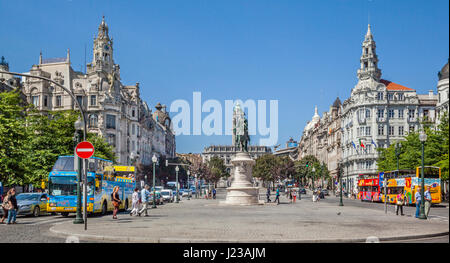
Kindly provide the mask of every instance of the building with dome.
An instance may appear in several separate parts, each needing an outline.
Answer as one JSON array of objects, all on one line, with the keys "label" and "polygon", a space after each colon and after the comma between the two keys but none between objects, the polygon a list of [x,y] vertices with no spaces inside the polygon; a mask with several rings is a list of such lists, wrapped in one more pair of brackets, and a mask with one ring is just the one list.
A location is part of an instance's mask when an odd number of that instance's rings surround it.
[{"label": "building with dome", "polygon": [[[72,91],[78,101],[86,110],[89,132],[96,133],[105,138],[108,143],[114,147],[118,163],[132,165],[150,165],[153,154],[170,158],[175,158],[175,136],[171,126],[171,120],[164,107],[158,103],[154,112],[140,96],[141,86],[137,83],[133,85],[124,85],[121,81],[120,66],[114,62],[114,41],[109,35],[109,29],[103,17],[93,41],[93,57],[91,62],[86,65],[86,72],[75,71],[71,66],[70,51],[68,49],[65,57],[44,59],[41,51],[38,64],[32,66],[28,74],[49,78],[59,83]],[[28,102],[32,104],[43,113],[58,110],[77,110],[77,106],[70,96],[63,90],[43,80],[23,77],[23,91]]]},{"label": "building with dome", "polygon": [[438,74],[438,83],[437,87],[438,99],[436,107],[437,123],[439,123],[440,119],[444,112],[449,112],[449,63],[447,62]]},{"label": "building with dome", "polygon": [[338,174],[338,163],[341,157],[341,149],[340,145],[341,137],[341,118],[342,108],[340,99],[336,98],[334,102],[330,107],[328,112],[323,113],[322,118],[318,113],[317,105],[311,121],[307,122],[302,134],[298,148],[298,160],[299,160],[309,155],[315,156],[320,162],[326,164],[333,182],[337,180]]}]

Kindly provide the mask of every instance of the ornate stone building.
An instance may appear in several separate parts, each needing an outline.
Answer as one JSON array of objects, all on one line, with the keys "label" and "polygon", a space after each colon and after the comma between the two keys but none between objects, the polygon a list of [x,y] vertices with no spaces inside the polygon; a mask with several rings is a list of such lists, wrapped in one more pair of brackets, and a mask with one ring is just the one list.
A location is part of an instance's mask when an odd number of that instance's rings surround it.
[{"label": "ornate stone building", "polygon": [[439,123],[440,119],[440,118],[443,114],[443,112],[449,112],[449,63],[447,62],[438,74],[438,83],[437,87],[438,99],[436,107],[437,122]]},{"label": "ornate stone building", "polygon": [[359,174],[373,174],[377,172],[377,160],[378,156],[377,147],[387,147],[391,144],[401,140],[411,131],[417,131],[420,127],[419,119],[420,107],[419,98],[414,90],[381,78],[381,71],[378,67],[378,58],[376,52],[376,45],[369,25],[362,47],[362,54],[360,60],[360,68],[357,73],[358,79],[357,85],[352,89],[350,98],[344,101],[342,116],[342,148],[343,182],[350,192],[357,186],[357,179]]},{"label": "ornate stone building", "polygon": [[[0,73],[0,92],[9,91],[16,90],[14,89],[20,88],[21,83],[20,82],[20,78],[14,77],[13,75],[5,73]],[[3,55],[0,60],[0,71],[5,71],[9,72],[9,64],[5,59]],[[24,100],[24,95],[23,98]]]},{"label": "ornate stone building", "polygon": [[342,108],[340,99],[336,98],[334,102],[330,107],[329,111],[324,113],[321,118],[318,113],[316,106],[315,113],[311,121],[308,122],[304,129],[298,148],[298,158],[299,160],[309,155],[315,156],[321,163],[326,163],[333,181],[337,181],[338,171],[338,163],[341,157],[341,118]]},{"label": "ornate stone building", "polygon": [[[121,83],[120,66],[114,62],[114,47],[113,39],[109,37],[109,29],[103,17],[94,40],[92,62],[87,64],[87,73],[75,71],[71,66],[69,49],[65,58],[44,59],[41,52],[38,64],[32,66],[29,74],[49,78],[59,83],[72,91],[78,101],[85,109],[87,113],[88,128],[89,132],[97,133],[105,138],[109,144],[114,145],[118,164],[138,164],[149,165],[153,154],[170,158],[175,158],[175,136],[171,126],[171,121],[169,115],[158,102],[154,113],[140,97],[140,83],[128,86]],[[66,92],[46,81],[23,77],[23,91],[29,102],[42,112],[57,110],[78,110],[76,104]]]}]

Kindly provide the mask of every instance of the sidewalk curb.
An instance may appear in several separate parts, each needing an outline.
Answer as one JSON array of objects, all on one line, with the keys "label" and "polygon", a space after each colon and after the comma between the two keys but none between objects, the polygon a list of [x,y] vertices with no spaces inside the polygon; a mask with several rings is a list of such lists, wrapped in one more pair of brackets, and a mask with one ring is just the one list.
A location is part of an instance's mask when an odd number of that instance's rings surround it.
[{"label": "sidewalk curb", "polygon": [[[87,240],[104,241],[129,242],[140,243],[365,243],[366,239],[361,238],[349,239],[332,239],[310,240],[305,239],[271,240],[226,240],[204,239],[190,239],[168,238],[160,238],[156,239],[137,237],[128,237],[106,236],[101,235],[79,234],[75,234],[64,231],[56,230],[52,227],[48,230],[54,234],[69,236],[75,236],[81,239]],[[446,232],[433,233],[429,234],[415,235],[392,237],[383,237],[379,238],[379,241],[402,241],[435,237],[450,235],[448,231]]]}]

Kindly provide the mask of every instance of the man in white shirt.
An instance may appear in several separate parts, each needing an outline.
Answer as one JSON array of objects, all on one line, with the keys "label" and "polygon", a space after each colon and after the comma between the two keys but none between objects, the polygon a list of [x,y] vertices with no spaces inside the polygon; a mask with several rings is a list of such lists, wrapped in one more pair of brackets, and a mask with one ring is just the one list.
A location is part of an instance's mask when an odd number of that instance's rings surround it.
[{"label": "man in white shirt", "polygon": [[142,209],[138,212],[138,215],[141,216],[142,212],[145,212],[145,216],[148,216],[148,212],[147,211],[150,192],[148,191],[149,187],[148,185],[145,185],[144,189],[141,192]]}]

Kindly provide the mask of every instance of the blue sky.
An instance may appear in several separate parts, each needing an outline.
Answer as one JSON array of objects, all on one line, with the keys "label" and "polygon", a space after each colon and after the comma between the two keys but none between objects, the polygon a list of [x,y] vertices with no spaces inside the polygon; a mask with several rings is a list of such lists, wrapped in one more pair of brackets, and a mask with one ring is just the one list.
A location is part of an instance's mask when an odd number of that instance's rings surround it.
[{"label": "blue sky", "polygon": [[[39,51],[43,50],[44,58],[65,56],[67,47],[71,50],[72,67],[76,70],[82,70],[84,61],[84,50],[86,45],[88,63],[92,58],[92,41],[103,14],[114,39],[114,59],[121,67],[121,77],[125,85],[141,82],[141,95],[151,106],[159,102],[169,105],[175,99],[185,99],[191,102],[193,91],[202,91],[202,98],[223,101],[229,99],[279,100],[279,143],[284,144],[291,136],[298,141],[306,122],[313,116],[315,104],[321,113],[327,110],[337,96],[346,100],[357,81],[356,77],[363,38],[366,33],[369,15],[384,78],[425,93],[432,89],[436,91],[437,73],[449,58],[449,0],[420,1],[414,0],[304,0],[217,0],[83,1],[79,0],[13,1],[0,0],[2,18],[0,40],[0,54],[6,57],[12,71],[25,72],[38,63]],[[182,153],[202,151],[205,146],[212,144],[229,144],[232,136],[177,136],[177,151]]]}]

